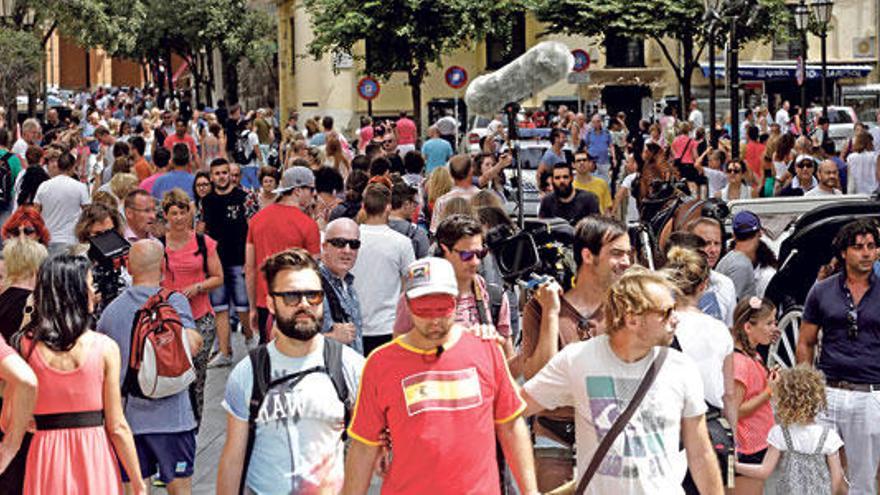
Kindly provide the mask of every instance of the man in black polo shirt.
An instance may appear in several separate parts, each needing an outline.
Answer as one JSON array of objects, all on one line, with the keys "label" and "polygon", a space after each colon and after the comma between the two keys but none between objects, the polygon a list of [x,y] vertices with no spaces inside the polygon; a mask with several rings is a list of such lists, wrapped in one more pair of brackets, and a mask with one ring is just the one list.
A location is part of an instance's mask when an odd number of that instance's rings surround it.
[{"label": "man in black polo shirt", "polygon": [[572,166],[566,162],[559,162],[554,165],[552,178],[553,192],[545,195],[540,204],[538,218],[552,218],[556,217],[565,219],[573,226],[581,219],[592,214],[599,214],[600,210],[598,199],[593,193],[574,188],[573,183]]},{"label": "man in black polo shirt", "polygon": [[834,248],[843,270],[815,284],[807,296],[798,340],[797,357],[799,362],[812,363],[820,329],[822,338],[818,367],[827,378],[827,409],[819,418],[839,432],[844,442],[847,461],[847,476],[850,482],[850,494],[877,494],[875,477],[880,459],[880,288],[872,269],[877,257],[877,226],[869,220],[856,220],[843,227],[834,240]]}]

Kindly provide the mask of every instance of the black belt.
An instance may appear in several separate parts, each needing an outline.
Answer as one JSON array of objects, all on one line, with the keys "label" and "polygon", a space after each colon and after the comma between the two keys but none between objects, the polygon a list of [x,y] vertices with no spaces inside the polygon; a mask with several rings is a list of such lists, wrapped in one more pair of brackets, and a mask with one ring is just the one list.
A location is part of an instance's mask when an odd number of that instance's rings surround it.
[{"label": "black belt", "polygon": [[50,414],[34,415],[37,430],[51,430],[77,428],[95,427],[104,425],[104,418],[103,411],[91,411]]},{"label": "black belt", "polygon": [[845,381],[828,381],[827,386],[831,387],[850,391],[869,392],[880,391],[880,384],[869,384],[853,383]]}]

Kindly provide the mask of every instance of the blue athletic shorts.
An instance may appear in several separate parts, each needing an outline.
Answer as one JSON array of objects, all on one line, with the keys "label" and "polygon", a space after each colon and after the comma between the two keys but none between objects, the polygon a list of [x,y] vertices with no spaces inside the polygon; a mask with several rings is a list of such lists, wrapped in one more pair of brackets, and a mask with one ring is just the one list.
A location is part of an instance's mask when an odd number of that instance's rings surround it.
[{"label": "blue athletic shorts", "polygon": [[211,304],[215,312],[229,311],[230,307],[237,313],[249,311],[249,304],[246,287],[243,266],[231,266],[223,268],[224,276],[224,283],[209,294]]},{"label": "blue athletic shorts", "polygon": [[[135,435],[134,439],[143,480],[158,474],[158,478],[164,483],[169,483],[178,478],[187,478],[193,476],[196,445],[195,429],[187,432],[169,433],[162,433]],[[123,482],[128,482],[129,478],[123,469],[121,469],[122,478]]]}]

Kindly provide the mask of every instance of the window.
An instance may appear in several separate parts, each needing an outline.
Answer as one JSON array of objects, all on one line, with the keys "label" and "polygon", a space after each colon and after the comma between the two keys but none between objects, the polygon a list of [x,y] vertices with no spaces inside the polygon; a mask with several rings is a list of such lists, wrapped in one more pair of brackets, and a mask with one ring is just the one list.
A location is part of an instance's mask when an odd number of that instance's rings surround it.
[{"label": "window", "polygon": [[497,69],[505,65],[524,53],[526,49],[525,30],[525,13],[518,13],[513,16],[512,25],[512,32],[509,39],[503,39],[490,36],[486,37],[486,53],[487,57],[486,64],[487,69]]},{"label": "window", "polygon": [[604,41],[606,55],[606,59],[605,63],[606,67],[619,68],[645,67],[644,56],[644,43],[642,39],[625,37],[612,33],[606,33]]}]

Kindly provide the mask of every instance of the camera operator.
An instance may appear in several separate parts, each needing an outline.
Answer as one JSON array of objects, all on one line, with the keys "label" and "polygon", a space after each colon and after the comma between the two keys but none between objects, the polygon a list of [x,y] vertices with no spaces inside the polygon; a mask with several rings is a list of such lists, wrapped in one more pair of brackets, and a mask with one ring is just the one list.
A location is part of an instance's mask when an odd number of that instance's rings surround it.
[{"label": "camera operator", "polygon": [[[607,290],[630,266],[630,241],[625,225],[609,217],[590,216],[581,220],[575,228],[574,255],[577,269],[575,287],[564,293],[555,279],[542,284],[523,310],[523,331],[521,352],[523,359],[523,373],[526,379],[533,377],[567,344],[585,340],[604,332],[602,301]],[[572,479],[575,459],[572,447],[574,440],[573,411],[570,407],[542,413],[534,424],[536,456],[539,490],[548,491]]]},{"label": "camera operator", "polygon": [[[130,284],[130,279],[124,269],[121,257],[108,259],[104,257],[94,256],[90,249],[89,257],[93,264],[93,277],[97,291],[101,299],[95,310],[96,316],[125,288]],[[123,234],[124,226],[120,213],[115,209],[103,203],[93,203],[84,207],[74,230],[78,242],[84,244],[91,244],[90,240],[114,230],[121,238]]]}]

